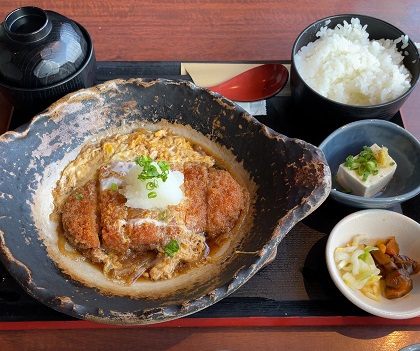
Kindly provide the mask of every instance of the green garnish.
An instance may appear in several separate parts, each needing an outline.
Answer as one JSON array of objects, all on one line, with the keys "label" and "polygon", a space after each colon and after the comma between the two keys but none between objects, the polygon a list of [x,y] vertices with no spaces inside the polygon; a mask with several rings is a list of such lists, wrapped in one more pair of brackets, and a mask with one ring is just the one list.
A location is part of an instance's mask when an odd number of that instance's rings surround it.
[{"label": "green garnish", "polygon": [[158,215],[158,218],[160,221],[167,222],[171,216],[170,212],[167,210],[163,210],[165,211],[161,211]]},{"label": "green garnish", "polygon": [[169,162],[163,161],[158,161],[157,163],[162,172],[160,176],[164,182],[166,181],[169,173],[170,167],[168,163]]},{"label": "green garnish", "polygon": [[154,190],[152,189],[158,188],[158,183],[156,179],[153,180],[153,181],[146,183],[146,189],[149,190]]},{"label": "green garnish", "polygon": [[148,193],[148,197],[149,199],[156,198],[157,197],[157,193],[153,191]]},{"label": "green garnish", "polygon": [[161,172],[159,172],[156,166],[152,165],[153,160],[145,155],[140,156],[142,157],[136,157],[135,162],[143,168],[142,172],[139,174],[138,178],[141,180],[146,180],[156,178],[161,178],[165,182],[168,176],[170,168],[168,162],[164,161],[158,161],[157,164],[159,167]]},{"label": "green garnish", "polygon": [[149,157],[144,155],[135,158],[135,163],[142,167],[142,172],[137,176],[141,181],[152,180],[146,183],[146,189],[152,191],[148,193],[148,198],[153,198],[157,197],[157,193],[153,190],[159,187],[157,179],[160,178],[164,182],[167,180],[170,168],[169,164],[165,161],[159,161],[156,163],[161,171],[158,170],[156,166],[152,164],[153,160]]},{"label": "green garnish", "polygon": [[117,191],[118,189],[118,185],[116,183],[112,183],[110,186],[110,190],[113,191]]},{"label": "green garnish", "polygon": [[358,256],[358,258],[364,261],[366,261],[367,258],[371,251],[375,251],[380,249],[379,248],[375,246],[366,246],[364,250],[364,253]]},{"label": "green garnish", "polygon": [[75,196],[77,200],[80,200],[84,198],[84,195],[80,193],[76,193]]},{"label": "green garnish", "polygon": [[167,255],[171,257],[174,257],[174,254],[181,248],[176,240],[171,240],[167,245],[164,250]]},{"label": "green garnish", "polygon": [[369,175],[376,175],[379,171],[377,167],[379,161],[375,157],[373,152],[371,148],[367,146],[364,146],[362,151],[355,157],[351,155],[346,158],[345,165],[348,169],[355,170],[358,174],[358,175],[362,176],[362,181],[366,181]]}]

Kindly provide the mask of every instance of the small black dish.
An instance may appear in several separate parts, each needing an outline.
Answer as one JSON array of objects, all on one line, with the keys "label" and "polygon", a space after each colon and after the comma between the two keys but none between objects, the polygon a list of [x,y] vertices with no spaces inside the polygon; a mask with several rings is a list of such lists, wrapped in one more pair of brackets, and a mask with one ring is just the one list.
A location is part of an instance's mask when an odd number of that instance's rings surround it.
[{"label": "small black dish", "polygon": [[12,120],[12,126],[18,126],[29,121],[33,116],[46,108],[54,102],[68,93],[94,85],[96,81],[95,76],[96,62],[92,40],[86,29],[79,24],[58,13],[34,7],[21,7],[8,14],[0,27],[0,86],[0,90],[6,98],[14,107],[16,112],[13,116],[19,116],[19,120]]}]

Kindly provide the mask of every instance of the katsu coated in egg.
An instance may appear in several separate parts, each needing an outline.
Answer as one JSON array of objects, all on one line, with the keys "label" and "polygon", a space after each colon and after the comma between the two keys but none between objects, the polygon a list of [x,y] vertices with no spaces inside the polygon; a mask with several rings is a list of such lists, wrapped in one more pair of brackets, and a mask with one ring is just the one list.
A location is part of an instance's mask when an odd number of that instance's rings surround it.
[{"label": "katsu coated in egg", "polygon": [[132,282],[141,276],[154,280],[169,279],[187,267],[193,266],[205,260],[209,253],[209,243],[234,235],[237,226],[247,209],[249,199],[247,191],[227,170],[219,168],[208,162],[201,162],[202,150],[195,161],[190,155],[186,162],[167,162],[172,168],[183,174],[182,199],[178,204],[160,208],[134,208],[127,205],[127,199],[123,194],[127,175],[134,163],[130,160],[112,160],[101,165],[92,179],[74,188],[63,202],[61,209],[62,224],[64,235],[72,246],[93,262],[102,263],[104,273],[111,278]]}]

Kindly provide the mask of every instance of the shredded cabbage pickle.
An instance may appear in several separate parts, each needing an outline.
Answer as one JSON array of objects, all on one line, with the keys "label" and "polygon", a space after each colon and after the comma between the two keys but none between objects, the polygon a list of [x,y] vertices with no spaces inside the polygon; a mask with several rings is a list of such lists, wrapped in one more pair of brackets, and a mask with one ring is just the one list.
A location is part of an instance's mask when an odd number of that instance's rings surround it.
[{"label": "shredded cabbage pickle", "polygon": [[336,248],[334,255],[335,262],[345,283],[353,289],[359,290],[367,297],[376,301],[380,301],[381,291],[380,280],[381,278],[380,271],[376,266],[372,256],[370,252],[379,248],[365,244],[367,237],[362,235],[357,235],[344,247]]}]

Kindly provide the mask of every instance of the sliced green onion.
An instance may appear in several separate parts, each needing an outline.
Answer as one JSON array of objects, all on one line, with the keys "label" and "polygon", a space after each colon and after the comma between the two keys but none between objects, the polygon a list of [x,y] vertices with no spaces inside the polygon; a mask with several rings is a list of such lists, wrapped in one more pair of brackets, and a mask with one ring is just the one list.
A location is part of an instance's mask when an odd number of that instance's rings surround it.
[{"label": "sliced green onion", "polygon": [[171,257],[174,257],[174,255],[180,248],[179,243],[175,240],[171,240],[167,245],[164,250],[167,255]]},{"label": "sliced green onion", "polygon": [[368,171],[373,171],[375,169],[376,165],[373,161],[370,160],[366,162],[366,169],[370,170]]},{"label": "sliced green onion", "polygon": [[167,210],[163,210],[165,211],[161,211],[158,215],[158,218],[159,220],[164,222],[168,221],[171,216],[170,212]]},{"label": "sliced green onion", "polygon": [[77,200],[80,200],[84,198],[84,195],[80,193],[76,193],[75,196]]},{"label": "sliced green onion", "polygon": [[[144,155],[135,158],[135,163],[141,166],[142,170],[138,177],[139,180],[144,181],[149,180],[153,181],[146,183],[146,190],[153,190],[158,188],[157,178],[161,178],[164,183],[167,179],[169,174],[170,168],[168,161],[158,161],[157,164],[160,170],[160,173],[156,166],[152,164],[153,160],[149,157]],[[151,192],[148,194],[148,198],[155,198],[158,194],[155,192]]]},{"label": "sliced green onion", "polygon": [[117,191],[118,189],[118,185],[116,183],[112,183],[110,186],[110,190],[113,191]]},{"label": "sliced green onion", "polygon": [[377,167],[378,162],[374,155],[373,151],[370,147],[364,146],[362,151],[355,157],[350,154],[346,159],[344,165],[351,170],[356,171],[358,175],[362,177],[362,181],[366,181],[371,174],[376,175],[379,171]]},{"label": "sliced green onion", "polygon": [[168,162],[164,161],[160,161],[156,163],[158,164],[158,165],[161,170],[161,179],[165,182],[167,179],[169,172],[170,168]]},{"label": "sliced green onion", "polygon": [[158,183],[156,179],[153,180],[153,181],[146,183],[146,189],[148,190],[152,190],[158,188]]}]

